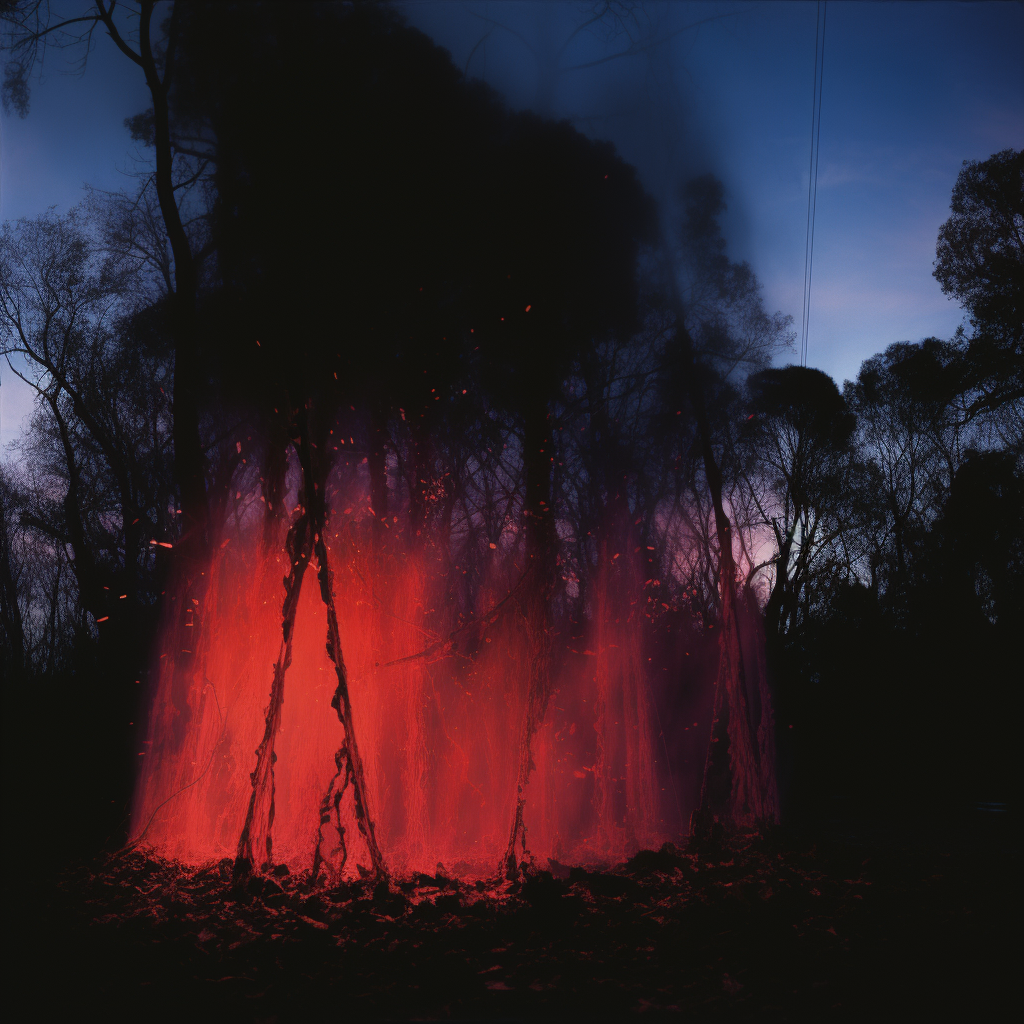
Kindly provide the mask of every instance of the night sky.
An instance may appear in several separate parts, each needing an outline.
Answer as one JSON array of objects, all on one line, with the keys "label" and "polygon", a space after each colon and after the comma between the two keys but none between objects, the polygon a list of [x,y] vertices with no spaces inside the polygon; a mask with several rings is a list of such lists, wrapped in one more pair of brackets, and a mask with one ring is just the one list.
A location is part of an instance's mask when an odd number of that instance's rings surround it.
[{"label": "night sky", "polygon": [[[613,140],[658,199],[682,176],[712,171],[724,180],[730,206],[726,224],[732,258],[748,259],[763,283],[768,306],[791,314],[799,327],[803,283],[816,3],[654,3],[640,4],[629,28],[635,38],[668,40],[628,56],[605,59],[629,47],[629,37],[602,24],[570,36],[594,5],[571,3],[406,2],[395,5],[465,66],[475,46],[468,73],[489,83],[513,105],[571,120],[588,134]],[[931,277],[935,242],[961,162],[1024,144],[1024,7],[1018,3],[846,3],[830,0],[827,15],[809,360],[840,381],[855,374],[862,360],[894,341],[951,336],[963,317]],[[82,185],[131,190],[147,159],[128,138],[123,119],[149,105],[140,70],[120,56],[106,37],[98,37],[84,76],[70,75],[59,51],[48,54],[43,81],[35,83],[28,119],[3,114],[0,213],[4,220],[69,208],[82,197]],[[0,436],[8,443],[31,407],[28,390],[4,367],[0,395]],[[56,3],[54,8],[77,11],[75,3]]]}]

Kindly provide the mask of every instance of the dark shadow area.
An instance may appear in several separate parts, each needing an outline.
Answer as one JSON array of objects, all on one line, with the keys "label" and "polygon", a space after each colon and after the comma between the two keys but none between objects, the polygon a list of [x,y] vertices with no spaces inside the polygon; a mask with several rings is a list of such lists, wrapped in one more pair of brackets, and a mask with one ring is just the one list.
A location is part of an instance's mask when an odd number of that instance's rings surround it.
[{"label": "dark shadow area", "polygon": [[951,819],[939,833],[927,826],[822,825],[811,835],[779,830],[770,841],[747,836],[699,849],[644,851],[610,874],[573,869],[562,879],[541,871],[512,886],[418,875],[390,895],[366,882],[312,891],[300,880],[280,874],[234,890],[216,868],[195,872],[135,855],[66,874],[52,902],[37,909],[23,936],[25,951],[61,969],[34,1005],[43,1020],[91,1007],[111,1020],[134,1019],[141,1011],[149,1020],[302,1021],[329,1019],[577,1020],[596,1019],[776,1020],[953,1019],[998,1013],[1008,995],[1013,953],[1003,911],[1010,892],[1012,859],[1007,820]]}]

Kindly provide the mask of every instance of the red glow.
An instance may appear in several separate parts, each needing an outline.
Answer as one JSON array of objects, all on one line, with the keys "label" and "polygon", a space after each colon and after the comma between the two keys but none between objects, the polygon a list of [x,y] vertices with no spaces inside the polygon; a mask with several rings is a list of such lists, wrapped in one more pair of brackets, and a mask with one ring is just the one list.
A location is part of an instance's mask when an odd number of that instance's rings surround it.
[{"label": "red glow", "polygon": [[[514,806],[518,751],[537,632],[514,598],[492,624],[444,642],[460,625],[445,595],[446,569],[430,551],[378,559],[369,552],[361,525],[341,516],[333,522],[330,547],[339,620],[354,717],[379,844],[391,870],[433,872],[440,860],[451,872],[493,874],[505,849]],[[140,770],[133,815],[136,836],[163,855],[197,863],[236,855],[281,632],[281,581],[287,569],[283,551],[262,559],[254,541],[241,537],[214,557],[192,678],[175,686],[172,657],[161,658],[147,735],[150,753]],[[556,688],[533,748],[535,767],[526,795],[527,848],[542,868],[550,857],[567,864],[615,861],[674,837],[675,828],[663,825],[654,765],[654,730],[637,622],[613,618],[607,591],[624,586],[620,568],[614,588],[606,575],[595,596],[590,633],[559,656]],[[333,773],[342,730],[331,704],[337,678],[325,650],[326,615],[312,567],[303,583],[277,741],[274,860],[298,871],[311,866],[321,802]],[[480,591],[475,616],[485,616],[514,588],[520,573],[511,565],[506,576],[498,568]],[[369,861],[348,802],[341,811],[349,854],[346,876]],[[329,866],[338,843],[334,824],[323,826]]]}]

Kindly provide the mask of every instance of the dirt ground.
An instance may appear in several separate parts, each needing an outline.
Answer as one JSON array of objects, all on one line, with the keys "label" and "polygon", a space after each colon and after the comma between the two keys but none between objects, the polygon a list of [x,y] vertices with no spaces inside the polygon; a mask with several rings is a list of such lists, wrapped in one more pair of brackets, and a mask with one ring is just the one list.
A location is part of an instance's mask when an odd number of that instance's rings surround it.
[{"label": "dirt ground", "polygon": [[286,1022],[443,1019],[506,1021],[674,1019],[690,1021],[995,1020],[1015,970],[1011,898],[1016,852],[1004,822],[994,831],[972,823],[955,836],[897,837],[885,830],[828,828],[809,834],[741,835],[701,848],[645,850],[623,866],[598,873],[554,864],[516,884],[422,876],[398,880],[391,890],[366,882],[325,889],[284,873],[236,888],[222,866],[192,869],[137,853],[98,859],[33,884],[26,869],[7,877],[24,912],[8,977],[8,994],[29,1010],[19,1020]]}]

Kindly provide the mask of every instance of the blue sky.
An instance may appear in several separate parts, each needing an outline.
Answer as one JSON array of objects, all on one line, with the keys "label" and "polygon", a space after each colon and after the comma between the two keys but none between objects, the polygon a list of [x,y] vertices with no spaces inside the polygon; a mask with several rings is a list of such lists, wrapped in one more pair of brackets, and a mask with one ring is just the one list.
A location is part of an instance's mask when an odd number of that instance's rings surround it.
[{"label": "blue sky", "polygon": [[[948,215],[950,194],[963,161],[1024,145],[1024,8],[1018,3],[832,3],[828,2],[809,350],[808,360],[841,380],[854,376],[862,360],[896,340],[952,335],[963,316],[943,295],[931,275],[937,230]],[[763,283],[767,304],[801,319],[812,91],[817,3],[760,3],[648,3],[642,6],[654,29],[674,37],[653,56],[639,55],[558,76],[551,109],[591,132],[612,138],[657,196],[674,175],[712,170],[726,183],[730,207],[726,224],[732,256],[749,260]],[[400,8],[451,52],[460,67],[486,32],[469,68],[508,97],[513,105],[539,105],[538,65],[565,39],[588,6],[497,2],[471,5],[412,0]],[[563,65],[584,63],[625,45],[624,39],[587,38],[581,33],[563,56]],[[618,107],[619,117],[599,116]]]},{"label": "blue sky", "polygon": [[[530,106],[573,121],[589,134],[612,139],[657,197],[679,176],[711,170],[724,180],[730,205],[726,225],[732,256],[749,260],[763,283],[768,305],[801,319],[816,3],[644,3],[637,8],[640,35],[669,38],[658,47],[582,70],[566,69],[609,56],[627,43],[602,25],[578,34],[558,57],[559,48],[594,4],[412,1],[395,5],[464,65],[476,45],[468,73],[483,78],[516,107]],[[854,375],[862,360],[894,341],[952,334],[962,317],[931,277],[935,241],[961,162],[1024,145],[1024,5],[1017,3],[848,3],[830,0],[827,20],[809,360],[841,381]],[[68,207],[80,199],[86,182],[102,188],[130,187],[139,157],[122,124],[125,117],[149,105],[139,73],[102,37],[83,76],[66,75],[59,52],[52,54],[25,121],[4,114],[0,123],[0,218],[10,219]],[[0,393],[0,441],[13,437],[29,408],[29,397],[3,366]]]}]

